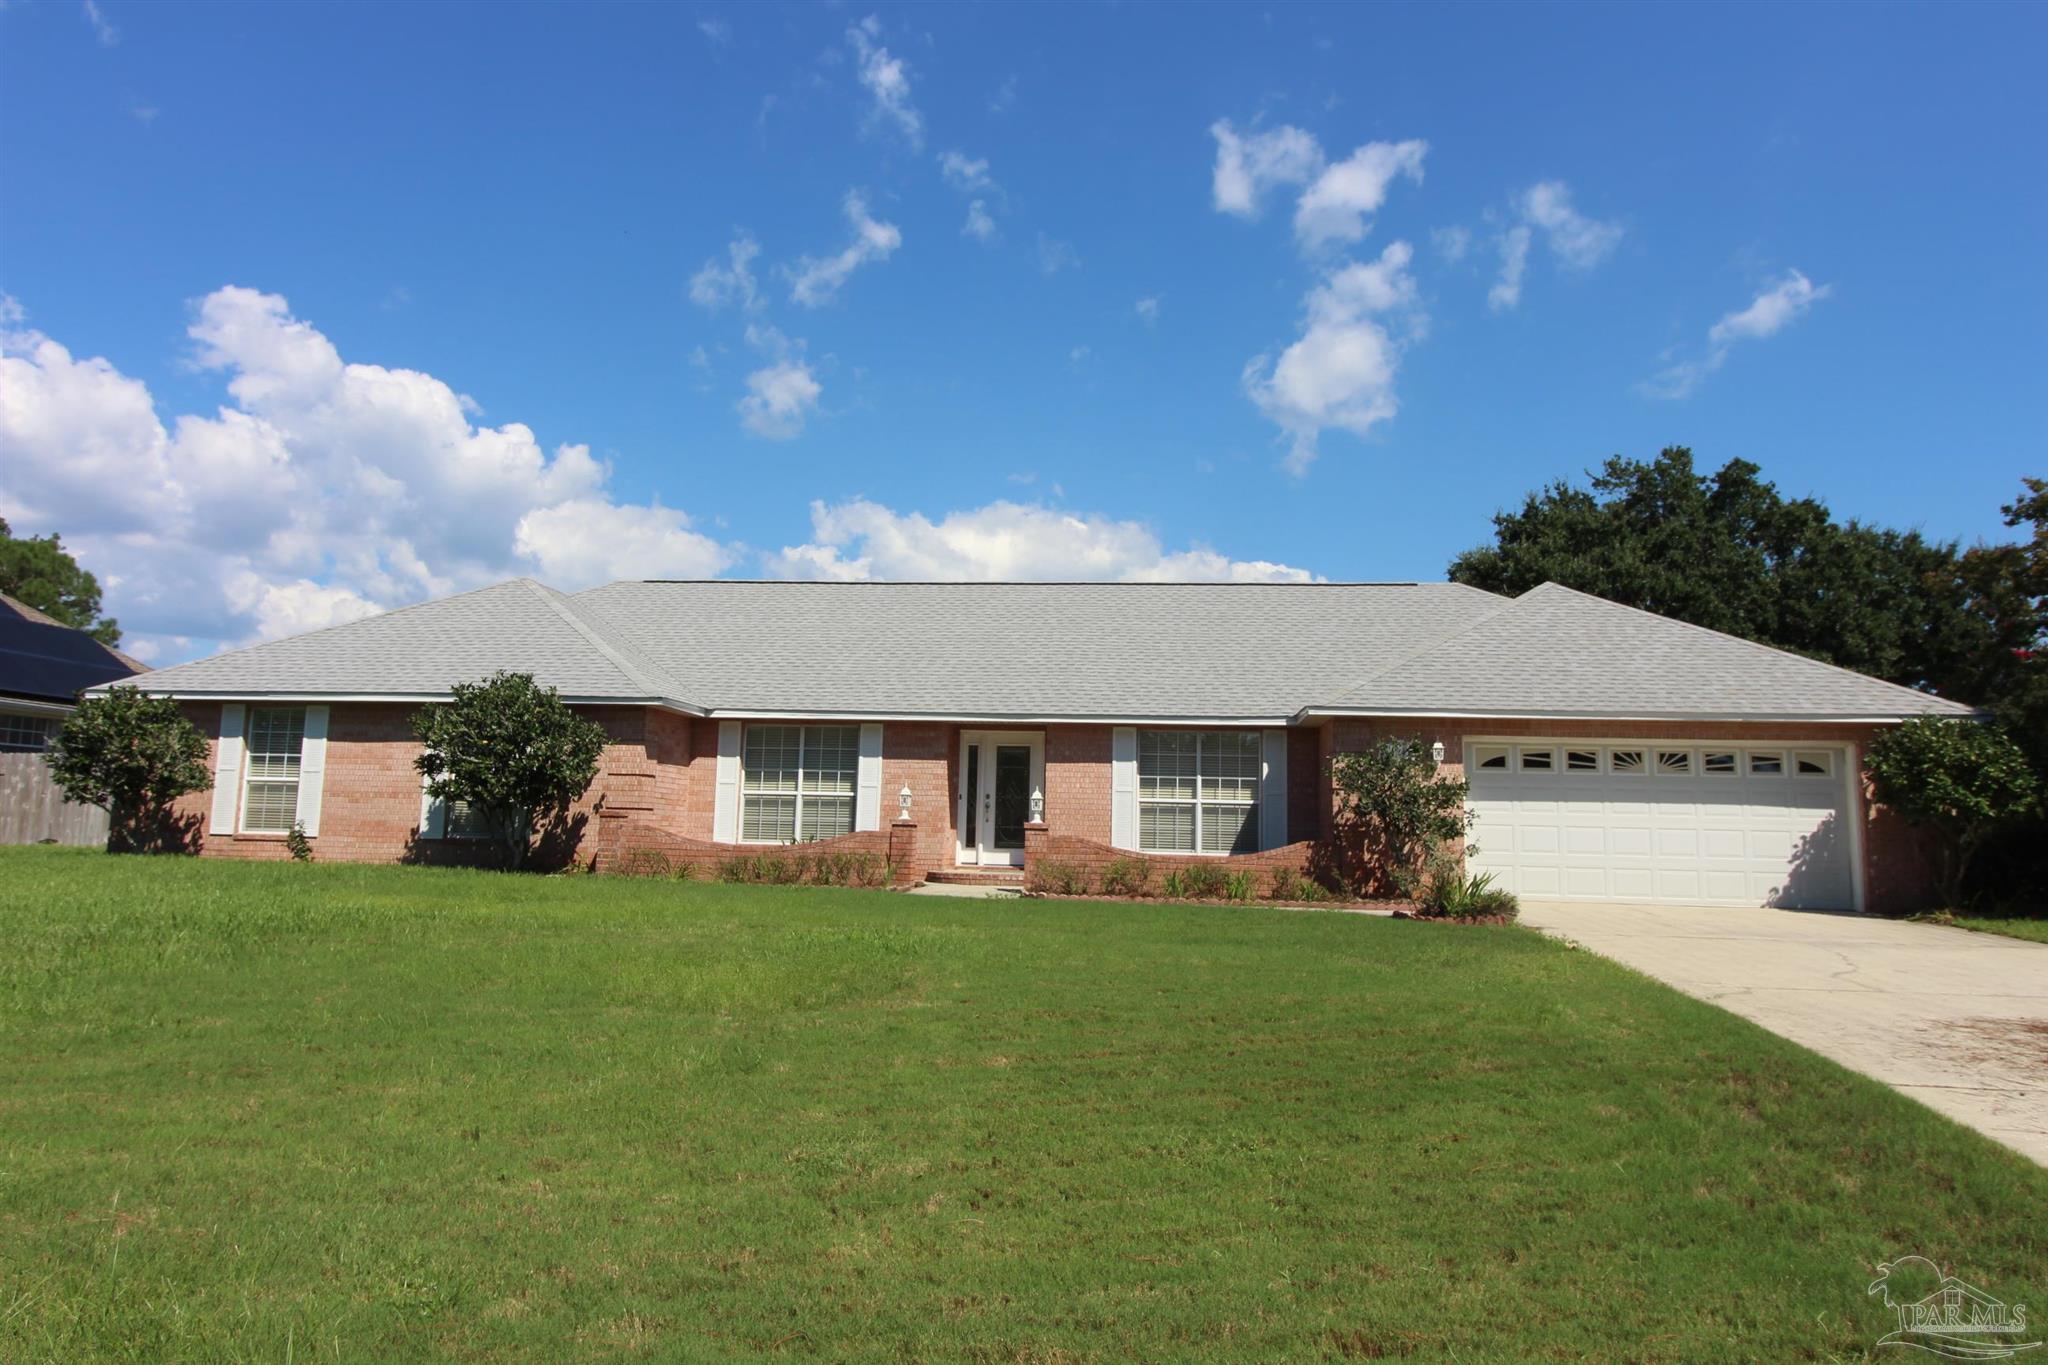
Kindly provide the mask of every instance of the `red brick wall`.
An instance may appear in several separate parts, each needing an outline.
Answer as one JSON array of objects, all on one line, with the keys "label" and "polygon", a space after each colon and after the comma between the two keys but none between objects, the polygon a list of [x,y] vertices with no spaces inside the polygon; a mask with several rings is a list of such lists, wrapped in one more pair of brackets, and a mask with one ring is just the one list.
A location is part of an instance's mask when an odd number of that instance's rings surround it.
[{"label": "red brick wall", "polygon": [[957,776],[958,728],[950,724],[933,722],[891,722],[883,726],[882,821],[886,828],[897,816],[901,790],[907,785],[912,791],[911,817],[917,826],[913,857],[919,870],[953,865],[956,847],[953,824]]},{"label": "red brick wall", "polygon": [[1046,796],[1044,822],[1059,833],[1107,843],[1111,836],[1111,795],[1112,727],[1100,725],[1052,725],[1045,728]]},{"label": "red brick wall", "polygon": [[[496,854],[488,843],[469,840],[419,840],[420,780],[413,763],[421,750],[409,723],[418,706],[408,704],[352,703],[331,705],[319,835],[312,842],[316,860],[362,862],[491,863]],[[543,864],[564,864],[577,855],[601,800],[646,817],[660,800],[663,779],[648,753],[649,717],[659,727],[666,718],[638,707],[578,708],[600,723],[611,737],[590,790],[571,808],[565,829],[539,841],[535,858]],[[275,859],[288,857],[282,835],[207,834],[213,795],[204,791],[182,798],[176,811],[195,820],[203,855],[216,857]],[[208,739],[207,767],[213,770],[221,713],[220,703],[188,703],[183,709]],[[688,720],[676,716],[661,737],[672,743],[687,735]]]},{"label": "red brick wall", "polygon": [[[488,862],[491,850],[472,841],[418,841],[419,795],[409,704],[338,704],[331,707],[321,831],[314,842],[316,858],[334,861]],[[681,839],[710,842],[716,782],[717,723],[636,707],[586,708],[612,737],[591,790],[572,810],[568,837],[541,848],[543,860],[589,859],[596,850],[595,812],[654,825]],[[1719,739],[1756,742],[1864,744],[1878,727],[1600,722],[1450,721],[1418,718],[1411,720],[1336,720],[1289,733],[1289,832],[1296,843],[1328,837],[1333,798],[1326,770],[1332,753],[1361,747],[1377,735],[1398,734],[1444,741],[1449,769],[1460,773],[1466,735]],[[951,866],[956,858],[959,726],[948,722],[888,723],[884,733],[882,816],[885,827],[895,819],[901,787],[912,788],[915,844],[907,859],[921,870]],[[1045,731],[1045,820],[1054,838],[1093,842],[1109,856],[1111,726],[1048,725]],[[1925,904],[1931,889],[1928,860],[1916,832],[1865,799],[1864,864],[1871,909],[1894,910]],[[198,792],[179,803],[180,813],[196,819],[206,856],[277,859],[286,856],[281,836],[204,835],[212,794]],[[209,739],[209,768],[221,706],[194,703],[184,709]]]}]

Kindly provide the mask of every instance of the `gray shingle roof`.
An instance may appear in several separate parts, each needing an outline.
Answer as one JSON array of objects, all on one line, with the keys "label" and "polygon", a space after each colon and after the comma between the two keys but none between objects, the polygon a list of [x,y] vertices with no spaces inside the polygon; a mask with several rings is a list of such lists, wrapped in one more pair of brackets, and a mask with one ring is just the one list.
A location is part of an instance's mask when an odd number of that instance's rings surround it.
[{"label": "gray shingle roof", "polygon": [[425,697],[445,695],[454,681],[474,681],[498,669],[531,672],[539,681],[573,697],[655,699],[669,695],[668,683],[621,643],[608,640],[585,622],[566,595],[528,579],[519,579],[357,621],[147,673],[135,682],[151,691],[193,695],[347,695]]},{"label": "gray shingle roof", "polygon": [[1551,583],[1528,591],[1416,655],[1387,664],[1360,684],[1324,702],[1315,709],[1388,713],[1443,712],[1470,714],[1619,717],[1893,717],[1928,714],[1969,714],[1969,707],[1780,650],[1594,597]]},{"label": "gray shingle roof", "polygon": [[667,702],[700,712],[1039,719],[1280,719],[1304,712],[1440,712],[1537,716],[1883,717],[1964,711],[1951,703],[1761,646],[1547,585],[1512,601],[1456,584],[1266,584],[621,582],[569,596],[524,579],[144,675],[139,684],[176,695],[433,697],[498,669],[525,670],[572,698]]},{"label": "gray shingle roof", "polygon": [[1497,596],[1454,584],[823,583],[819,582],[619,582],[576,595],[577,608],[632,645],[675,680],[680,695],[711,710],[999,717],[1284,717],[1501,604]]}]

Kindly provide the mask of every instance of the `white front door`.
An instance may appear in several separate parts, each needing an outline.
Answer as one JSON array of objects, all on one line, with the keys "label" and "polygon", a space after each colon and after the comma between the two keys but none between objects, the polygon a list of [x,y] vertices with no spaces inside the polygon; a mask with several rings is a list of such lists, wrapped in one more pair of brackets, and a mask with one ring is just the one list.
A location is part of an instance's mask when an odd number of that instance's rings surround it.
[{"label": "white front door", "polygon": [[963,731],[961,737],[959,796],[955,814],[961,864],[989,866],[1021,866],[1024,861],[1024,826],[1030,818],[1031,795],[1044,789],[1043,732]]},{"label": "white front door", "polygon": [[1691,740],[1507,740],[1468,743],[1466,765],[1474,823],[1468,867],[1488,873],[1522,898],[1849,909],[1855,907],[1856,816],[1851,751],[1835,745]]}]

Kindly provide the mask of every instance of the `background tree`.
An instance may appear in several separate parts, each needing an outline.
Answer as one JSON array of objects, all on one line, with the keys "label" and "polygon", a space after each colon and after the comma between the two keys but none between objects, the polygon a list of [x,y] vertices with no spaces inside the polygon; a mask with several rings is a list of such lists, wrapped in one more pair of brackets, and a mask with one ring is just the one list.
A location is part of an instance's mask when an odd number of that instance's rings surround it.
[{"label": "background tree", "polygon": [[1468,831],[1473,820],[1466,806],[1468,782],[1444,775],[1420,738],[1389,737],[1360,752],[1339,754],[1330,763],[1339,823],[1381,873],[1405,894],[1417,893],[1425,871],[1437,865],[1441,851]]},{"label": "background tree", "polygon": [[563,815],[594,779],[606,738],[602,727],[570,710],[553,688],[539,686],[531,674],[500,672],[481,682],[454,685],[452,702],[424,709],[413,717],[413,728],[426,750],[415,763],[433,797],[466,803],[503,848],[508,866],[516,870],[527,864],[538,823]]},{"label": "background tree", "polygon": [[1965,904],[1965,883],[1972,859],[1983,844],[2002,829],[2040,814],[2040,783],[2019,747],[1997,727],[1974,721],[1948,718],[1919,718],[1879,734],[1870,744],[1865,760],[1877,798],[1911,823],[1931,829],[1938,839],[1940,892],[1951,909]]},{"label": "background tree", "polygon": [[53,779],[72,801],[100,806],[110,812],[110,849],[124,851],[181,846],[185,833],[170,807],[180,796],[212,786],[206,763],[207,742],[170,698],[150,698],[135,687],[118,686],[103,697],[86,698],[67,719],[45,756]]},{"label": "background tree", "polygon": [[1797,652],[1901,684],[1950,692],[1989,647],[1987,626],[1971,612],[1955,544],[1926,541],[1920,534],[1837,523],[1816,498],[1786,499],[1750,461],[1733,460],[1709,477],[1696,473],[1690,449],[1670,446],[1649,463],[1612,456],[1584,490],[1560,481],[1528,496],[1520,509],[1495,515],[1495,543],[1466,551],[1452,560],[1450,579],[1512,596],[1551,580],[1597,596]]},{"label": "background tree", "polygon": [[120,644],[120,632],[116,620],[101,616],[101,590],[94,575],[80,567],[72,555],[62,547],[60,536],[16,538],[4,518],[0,518],[0,591],[69,626],[84,630],[111,648]]}]

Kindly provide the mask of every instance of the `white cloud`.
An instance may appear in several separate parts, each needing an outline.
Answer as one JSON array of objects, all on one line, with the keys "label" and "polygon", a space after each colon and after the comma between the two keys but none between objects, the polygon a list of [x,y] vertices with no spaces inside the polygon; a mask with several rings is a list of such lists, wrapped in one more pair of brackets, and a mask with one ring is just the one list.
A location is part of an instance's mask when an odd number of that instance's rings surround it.
[{"label": "white cloud", "polygon": [[743,230],[727,245],[728,262],[722,266],[715,258],[709,259],[691,278],[689,290],[692,301],[708,310],[715,311],[732,303],[751,310],[757,304],[756,283],[750,265],[760,252],[759,244]]},{"label": "white cloud", "polygon": [[966,218],[962,228],[962,234],[986,244],[994,241],[1000,233],[992,216],[988,212],[982,199],[975,199],[969,203]]},{"label": "white cloud", "polygon": [[957,151],[949,150],[941,155],[940,164],[943,177],[955,188],[965,193],[979,193],[990,189],[994,183],[989,173],[989,162],[985,159],[972,159]]},{"label": "white cloud", "polygon": [[986,108],[989,113],[998,115],[1006,113],[1015,105],[1017,97],[1017,76],[1012,74],[1004,79],[986,100]]},{"label": "white cloud", "polygon": [[813,540],[763,557],[768,571],[779,577],[848,580],[1005,581],[1058,580],[1153,581],[1315,581],[1309,571],[1264,560],[1234,560],[1204,545],[1168,553],[1152,530],[1141,522],[1080,515],[1043,505],[999,501],[977,508],[952,511],[935,522],[920,512],[898,512],[865,498],[829,506],[821,501],[812,503]]},{"label": "white cloud", "polygon": [[1566,269],[1581,272],[1589,271],[1610,255],[1625,233],[1621,224],[1590,219],[1573,208],[1569,187],[1560,181],[1539,182],[1513,199],[1511,224],[1496,239],[1501,257],[1500,275],[1488,294],[1489,307],[1498,312],[1519,306],[1530,252],[1536,233],[1540,232],[1554,259]]},{"label": "white cloud", "polygon": [[1496,311],[1511,309],[1519,305],[1532,235],[1531,230],[1527,225],[1517,225],[1503,232],[1498,241],[1501,258],[1500,275],[1488,294],[1488,305]]},{"label": "white cloud", "polygon": [[283,582],[268,581],[249,568],[232,571],[224,585],[227,601],[236,611],[253,620],[255,638],[272,639],[343,624],[382,612],[386,608],[345,586],[321,584],[305,577]]},{"label": "white cloud", "polygon": [[1373,142],[1357,148],[1349,159],[1327,166],[1300,197],[1294,221],[1297,237],[1304,248],[1313,250],[1362,240],[1370,228],[1369,216],[1383,206],[1389,186],[1398,175],[1420,182],[1428,143],[1413,138],[1397,143]]},{"label": "white cloud", "polygon": [[1212,193],[1215,210],[1248,218],[1258,215],[1264,193],[1273,186],[1306,184],[1323,166],[1323,154],[1314,136],[1294,126],[1283,126],[1263,133],[1239,134],[1226,118],[1212,123],[1210,131],[1218,147],[1212,175]]},{"label": "white cloud", "polygon": [[725,20],[713,18],[698,21],[697,27],[701,34],[714,46],[724,46],[731,41],[731,27]]},{"label": "white cloud", "polygon": [[902,243],[902,233],[893,224],[876,220],[870,215],[865,197],[857,190],[849,190],[843,199],[843,210],[854,231],[853,240],[840,253],[821,259],[804,256],[789,272],[792,301],[807,307],[815,307],[831,301],[854,270],[865,263],[885,261]]},{"label": "white cloud", "polygon": [[881,31],[880,19],[872,14],[847,30],[847,38],[856,53],[858,79],[872,98],[871,123],[892,127],[903,136],[913,150],[922,149],[924,120],[912,102],[908,66],[877,42]]},{"label": "white cloud", "polygon": [[1813,305],[1831,292],[1831,286],[1815,286],[1802,272],[1789,270],[1785,277],[1758,294],[1746,308],[1725,315],[1709,330],[1709,342],[1717,346],[1724,346],[1735,341],[1768,338],[1806,313]]},{"label": "white cloud", "polygon": [[1521,198],[1519,208],[1525,220],[1544,231],[1547,244],[1560,263],[1573,270],[1590,270],[1611,253],[1623,234],[1622,225],[1589,219],[1572,208],[1569,188],[1563,182],[1547,181],[1532,186]]},{"label": "white cloud", "polygon": [[1039,268],[1042,274],[1049,278],[1067,269],[1078,268],[1081,263],[1078,255],[1070,243],[1050,237],[1041,230],[1037,235],[1036,251]]},{"label": "white cloud", "polygon": [[1414,282],[1408,271],[1414,251],[1404,240],[1391,243],[1374,262],[1349,264],[1331,272],[1306,296],[1303,334],[1274,360],[1265,354],[1254,358],[1244,369],[1242,381],[1247,394],[1291,439],[1285,466],[1291,473],[1302,474],[1318,455],[1320,433],[1333,427],[1362,436],[1398,411],[1394,386],[1401,344],[1375,316],[1406,312],[1411,335],[1421,327]]},{"label": "white cloud", "polygon": [[[61,531],[107,588],[108,605],[146,647],[173,656],[315,626],[545,568],[559,587],[581,587],[592,559],[566,555],[558,529],[570,518],[610,525],[610,539],[641,546],[619,529],[657,515],[682,532],[681,513],[617,505],[607,491],[608,471],[583,445],[563,444],[548,452],[524,424],[478,425],[460,393],[428,373],[344,361],[329,338],[291,313],[283,297],[227,286],[197,302],[189,330],[198,367],[224,377],[229,403],[212,412],[160,417],[147,387],[101,358],[82,358],[0,309],[0,512],[24,532]],[[695,571],[721,550],[704,541],[669,541],[682,569]]]},{"label": "white cloud", "polygon": [[1431,235],[1432,245],[1439,257],[1449,264],[1456,264],[1462,261],[1469,251],[1472,239],[1471,230],[1459,225],[1434,229]]},{"label": "white cloud", "polygon": [[713,576],[733,563],[734,555],[726,546],[692,530],[689,516],[658,504],[621,506],[600,498],[585,498],[527,512],[516,528],[515,549],[538,567],[539,576],[550,582],[590,583],[626,578],[696,578]]},{"label": "white cloud", "polygon": [[94,32],[98,42],[103,46],[111,47],[119,43],[119,31],[103,14],[96,0],[83,0],[83,13]]},{"label": "white cloud", "polygon": [[1135,313],[1148,326],[1156,323],[1159,316],[1161,301],[1157,295],[1138,299],[1135,304]]},{"label": "white cloud", "polygon": [[1709,352],[1702,358],[1673,363],[1638,387],[1647,396],[1663,399],[1681,399],[1690,395],[1709,376],[1721,368],[1737,342],[1769,338],[1797,320],[1831,292],[1832,285],[1815,285],[1802,273],[1794,268],[1778,281],[1757,294],[1745,308],[1727,313],[1708,330]]},{"label": "white cloud", "polygon": [[766,439],[787,440],[801,434],[809,414],[816,408],[822,389],[808,365],[800,360],[785,358],[753,372],[746,379],[747,393],[737,404],[744,428],[752,434]]}]

